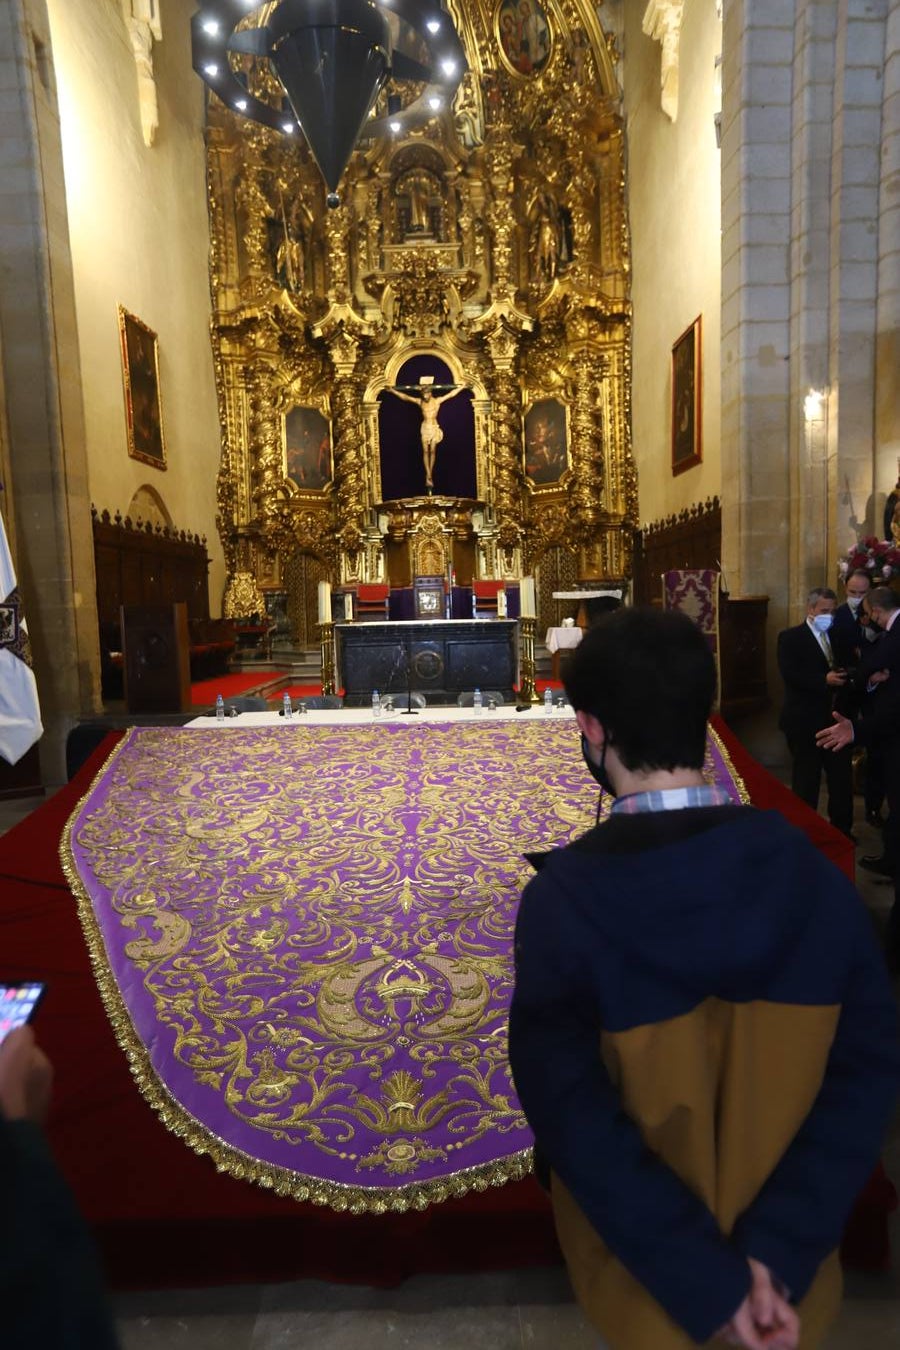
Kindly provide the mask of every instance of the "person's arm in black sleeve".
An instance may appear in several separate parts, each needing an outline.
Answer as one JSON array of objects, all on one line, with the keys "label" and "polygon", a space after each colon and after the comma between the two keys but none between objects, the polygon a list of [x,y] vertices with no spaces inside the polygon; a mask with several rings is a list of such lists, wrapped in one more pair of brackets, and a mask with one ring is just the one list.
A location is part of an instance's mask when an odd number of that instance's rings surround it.
[{"label": "person's arm in black sleeve", "polygon": [[565,950],[559,931],[559,915],[545,871],[525,888],[516,930],[516,987],[510,1015],[509,1051],[515,1086],[541,1150],[610,1250],[691,1337],[702,1344],[733,1316],[750,1289],[750,1269],[742,1254],[729,1244],[709,1209],[643,1141],[638,1128],[624,1110],[602,1062],[599,1049],[600,1025],[585,993],[574,933],[571,951]]},{"label": "person's arm in black sleeve", "polygon": [[855,924],[855,948],[847,988],[821,1088],[809,1116],[757,1196],[736,1224],[731,1238],[741,1251],[764,1263],[785,1283],[794,1302],[803,1297],[823,1259],[838,1246],[848,1213],[876,1163],[883,1135],[896,1099],[900,1076],[897,1010],[881,955],[874,943],[867,915],[860,904]]}]

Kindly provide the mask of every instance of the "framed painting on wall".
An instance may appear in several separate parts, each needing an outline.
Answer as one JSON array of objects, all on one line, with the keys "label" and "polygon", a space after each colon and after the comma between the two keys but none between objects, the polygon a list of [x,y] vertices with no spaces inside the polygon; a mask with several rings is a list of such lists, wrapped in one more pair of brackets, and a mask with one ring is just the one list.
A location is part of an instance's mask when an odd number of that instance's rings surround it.
[{"label": "framed painting on wall", "polygon": [[568,447],[568,409],[562,402],[553,398],[536,400],[527,410],[524,421],[525,474],[534,487],[548,487],[557,485],[569,466]]},{"label": "framed painting on wall", "polygon": [[701,317],[699,316],[673,344],[671,368],[672,418],[671,442],[672,472],[675,476],[702,461],[701,388]]},{"label": "framed painting on wall", "polygon": [[283,437],[285,460],[285,476],[293,481],[298,488],[309,491],[321,491],[329,485],[332,479],[330,422],[318,408],[299,404],[285,412],[283,419]]},{"label": "framed painting on wall", "polygon": [[129,456],[163,470],[167,467],[161,409],[157,334],[139,319],[119,305],[118,309],[125,401],[127,446]]}]

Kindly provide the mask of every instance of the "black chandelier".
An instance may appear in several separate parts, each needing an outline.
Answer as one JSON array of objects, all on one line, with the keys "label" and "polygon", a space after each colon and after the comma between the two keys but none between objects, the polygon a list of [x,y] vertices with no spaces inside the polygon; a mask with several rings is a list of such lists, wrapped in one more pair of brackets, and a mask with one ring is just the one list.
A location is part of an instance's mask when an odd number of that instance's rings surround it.
[{"label": "black chandelier", "polygon": [[[361,136],[396,135],[447,107],[466,69],[464,50],[449,17],[434,0],[264,0],[207,0],[192,19],[192,67],[228,106],[245,116],[289,135],[301,129],[328,187],[328,206],[338,206],[337,185]],[[284,95],[277,107],[250,93],[243,58],[267,59]],[[393,88],[412,86],[408,104],[400,93],[390,93],[387,116],[372,118],[377,99],[389,80]],[[266,21],[255,27],[246,23],[253,10],[262,10]]]}]

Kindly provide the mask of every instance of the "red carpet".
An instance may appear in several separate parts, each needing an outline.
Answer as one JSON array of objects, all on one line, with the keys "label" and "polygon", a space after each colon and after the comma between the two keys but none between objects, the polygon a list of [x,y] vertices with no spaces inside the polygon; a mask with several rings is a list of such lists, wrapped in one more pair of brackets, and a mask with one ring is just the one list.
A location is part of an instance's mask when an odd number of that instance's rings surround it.
[{"label": "red carpet", "polygon": [[220,693],[226,698],[261,688],[265,688],[289,677],[289,672],[265,669],[256,671],[241,671],[194,683],[191,687],[191,701],[194,706],[203,706],[213,704]]},{"label": "red carpet", "polygon": [[[397,1217],[348,1216],[274,1197],[253,1185],[217,1173],[208,1159],[194,1155],[161,1124],[131,1081],[126,1060],[116,1044],[95,986],[74,905],[54,847],[66,820],[117,737],[110,736],[71,783],[3,838],[0,979],[46,979],[49,991],[37,1019],[37,1032],[56,1069],[55,1095],[48,1129],[55,1154],[99,1240],[111,1281],[118,1287],[172,1287],[243,1281],[278,1281],[312,1276],[352,1282],[392,1283],[412,1273],[499,1268],[551,1263],[559,1259],[546,1199],[532,1179]],[[757,802],[779,808],[852,876],[853,852],[849,843],[749,758],[727,731],[720,729],[733,760]],[[864,1264],[882,1244],[865,1240],[884,1220],[884,1206],[863,1213],[857,1205],[854,1260]]]}]

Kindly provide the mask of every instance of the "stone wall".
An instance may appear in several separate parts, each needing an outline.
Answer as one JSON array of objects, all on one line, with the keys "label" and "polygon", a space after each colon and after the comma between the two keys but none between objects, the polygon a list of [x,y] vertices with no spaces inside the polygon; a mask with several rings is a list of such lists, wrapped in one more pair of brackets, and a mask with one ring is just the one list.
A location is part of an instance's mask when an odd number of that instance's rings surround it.
[{"label": "stone wall", "polygon": [[724,12],[722,174],[723,281],[722,344],[723,548],[733,589],[769,593],[772,630],[798,620],[809,587],[834,580],[837,559],[860,533],[880,533],[883,498],[894,482],[898,432],[896,340],[897,298],[897,57],[885,64],[886,52],[896,50],[898,0],[734,0]]},{"label": "stone wall", "polygon": [[[125,511],[135,492],[147,482],[158,492],[175,527],[207,537],[211,557],[210,594],[212,613],[219,613],[224,583],[224,561],[215,526],[215,486],[220,450],[220,433],[210,338],[209,242],[204,141],[205,87],[190,67],[190,7],[177,0],[162,0],[157,28],[136,18],[126,21],[127,4],[97,4],[95,0],[48,0],[59,108],[78,327],[90,489],[97,508]],[[162,419],[167,461],[165,471],[127,456],[117,305],[121,304],[158,334]],[[134,5],[135,15],[150,12],[142,5]]]},{"label": "stone wall", "polygon": [[[632,245],[633,353],[633,447],[638,470],[640,519],[646,523],[720,493],[720,154],[717,147],[715,117],[719,106],[717,57],[721,49],[721,25],[714,0],[686,0],[673,50],[674,36],[661,33],[681,6],[661,3],[625,5],[624,98],[628,151],[628,205]],[[677,338],[697,317],[702,315],[702,463],[673,477],[671,465],[671,349]],[[655,14],[659,40],[642,31],[642,17]]]}]

